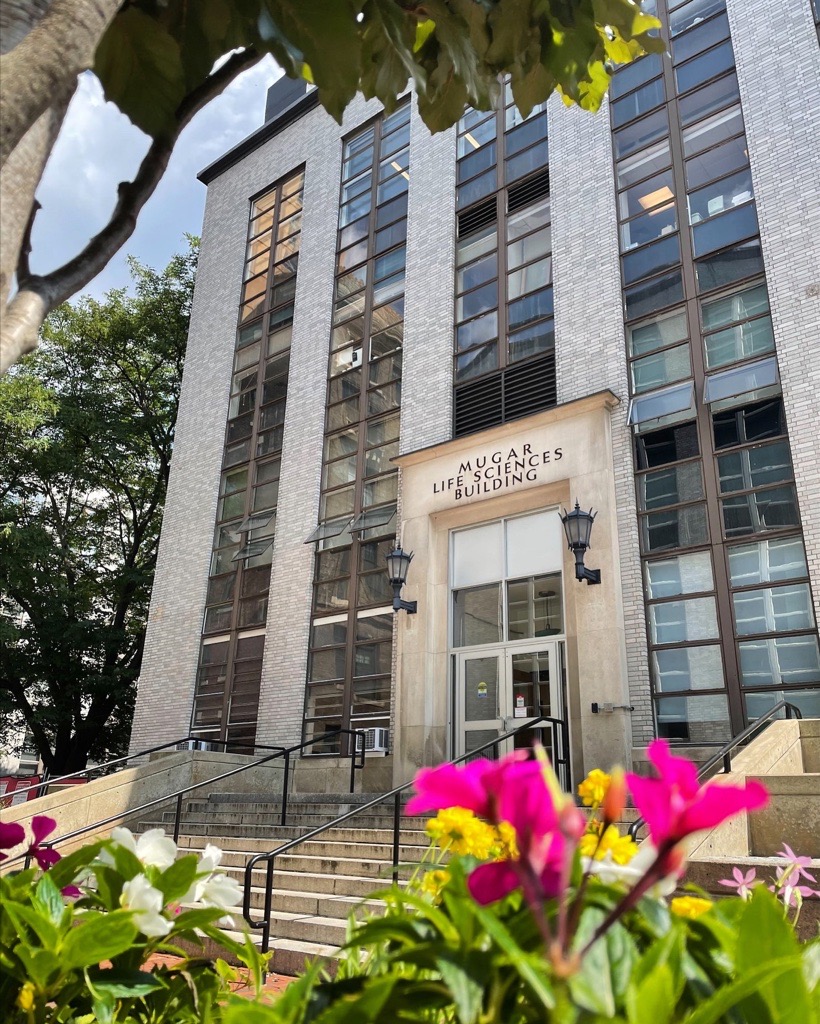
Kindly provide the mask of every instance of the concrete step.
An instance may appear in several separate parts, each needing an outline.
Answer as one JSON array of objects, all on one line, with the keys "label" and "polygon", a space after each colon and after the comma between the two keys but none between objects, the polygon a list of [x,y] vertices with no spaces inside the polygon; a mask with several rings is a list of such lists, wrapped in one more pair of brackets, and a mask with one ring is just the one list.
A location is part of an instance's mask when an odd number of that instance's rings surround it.
[{"label": "concrete step", "polygon": [[[392,829],[355,829],[342,826],[322,832],[314,841],[320,841],[325,838],[329,841],[339,842],[388,844],[392,846],[393,834]],[[418,829],[401,829],[401,844],[426,847],[429,845],[429,838],[424,830]],[[300,837],[306,833],[303,829],[290,826],[280,826],[274,835],[280,845]],[[178,845],[193,849],[202,849],[209,841],[207,836],[187,834],[184,830],[180,836]],[[247,845],[247,849],[256,849],[256,852],[269,848],[265,840],[258,839],[252,840],[238,834],[231,839]],[[164,827],[168,832],[166,823],[159,822],[156,827]]]},{"label": "concrete step", "polygon": [[[307,892],[303,889],[273,888],[271,909],[274,914],[286,913],[304,916],[317,916],[345,920],[352,914],[360,910],[376,916],[382,916],[385,910],[385,904],[381,901],[369,898],[374,890],[373,879],[361,879],[363,883],[369,883],[369,889],[361,895],[314,893]],[[252,910],[259,912],[264,909],[265,891],[262,886],[254,886],[251,890],[250,903]],[[299,885],[300,876],[293,876],[289,883]],[[285,884],[282,877],[278,876],[274,879],[281,884]]]}]

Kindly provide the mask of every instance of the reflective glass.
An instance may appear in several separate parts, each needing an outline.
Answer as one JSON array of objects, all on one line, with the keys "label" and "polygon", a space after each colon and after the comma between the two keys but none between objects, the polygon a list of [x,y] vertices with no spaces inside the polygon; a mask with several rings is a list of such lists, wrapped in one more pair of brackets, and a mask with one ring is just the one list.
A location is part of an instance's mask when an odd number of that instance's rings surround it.
[{"label": "reflective glass", "polygon": [[545,320],[508,336],[509,360],[513,362],[527,358],[548,351],[554,347],[554,324],[552,320]]},{"label": "reflective glass", "polygon": [[635,325],[627,329],[627,337],[630,356],[643,355],[687,339],[688,333],[686,314],[684,310],[671,312],[655,318],[650,321]]},{"label": "reflective glass", "polygon": [[683,298],[683,290],[682,279],[680,271],[651,279],[625,289],[626,317],[630,320],[646,316],[658,309],[680,302]]},{"label": "reflective glass", "polygon": [[[672,49],[674,62],[678,64],[713,45],[729,36],[728,18],[724,14],[703,24],[677,39],[674,40]],[[724,69],[725,61],[721,53],[715,61],[717,67],[715,73]]]},{"label": "reflective glass", "polygon": [[810,591],[807,582],[732,594],[735,625],[737,635],[746,635],[814,629],[814,618]]},{"label": "reflective glass", "polygon": [[667,111],[662,109],[614,133],[616,159],[621,159],[633,153],[637,150],[642,150],[667,135],[669,130]]},{"label": "reflective glass", "polygon": [[728,285],[735,281],[761,274],[764,270],[759,239],[756,238],[698,261],[695,266],[699,291],[703,292]]},{"label": "reflective glass", "polygon": [[[688,203],[690,224],[696,225],[727,210],[743,206],[753,198],[751,172],[748,168],[689,194]],[[727,241],[731,241],[740,236],[736,234],[732,237],[727,237]],[[699,236],[696,228],[695,235],[696,241]]]},{"label": "reflective glass", "polygon": [[647,597],[652,599],[676,596],[682,594],[710,591],[714,586],[711,557],[708,551],[677,555],[645,562],[645,570]]},{"label": "reflective glass", "polygon": [[[797,706],[801,711],[804,718],[820,718],[820,689],[781,690],[781,689],[768,692],[752,692],[745,694],[745,699],[747,718],[752,721],[762,716],[776,703],[785,700]],[[784,718],[786,709],[782,709],[775,717]]]},{"label": "reflective glass", "polygon": [[[650,643],[659,645],[672,644],[719,638],[715,600],[712,596],[687,600],[665,602],[649,606]],[[698,688],[690,686],[681,688]]]},{"label": "reflective glass", "polygon": [[704,391],[704,402],[711,403],[723,399],[750,394],[778,383],[779,379],[775,357],[770,357],[753,363],[707,375]]},{"label": "reflective glass", "polygon": [[645,149],[626,159],[620,160],[616,167],[618,188],[621,189],[656,173],[663,168],[669,165],[671,159],[668,139]]},{"label": "reflective glass", "polygon": [[456,345],[459,350],[463,350],[486,341],[497,338],[498,332],[498,324],[497,312],[495,311],[483,315],[467,323],[458,326],[456,332]]},{"label": "reflective glass", "polygon": [[669,25],[670,35],[675,36],[704,21],[711,16],[725,9],[725,0],[690,0],[690,2],[682,5],[669,14]]},{"label": "reflective glass", "polygon": [[673,743],[678,742],[691,744],[720,745],[731,739],[731,728],[729,718],[727,698],[719,693],[706,696],[685,696],[661,698],[655,702],[657,737],[668,739]]},{"label": "reflective glass", "polygon": [[793,475],[788,441],[783,440],[775,443],[741,450],[717,457],[720,491],[724,493],[755,488],[790,480]]},{"label": "reflective glass", "polygon": [[[691,647],[677,647],[673,649],[652,652],[653,672],[656,690],[664,693],[691,690],[724,689],[723,669],[720,648],[717,644]],[[674,604],[696,604],[712,602],[712,612],[714,612],[714,599],[708,598],[690,602],[674,602]],[[651,608],[664,608],[663,604]],[[707,613],[707,617],[711,622],[711,613]]]},{"label": "reflective glass", "polygon": [[728,40],[710,50],[677,67],[675,73],[678,93],[684,93],[711,78],[734,67],[734,57],[731,42]]},{"label": "reflective glass", "polygon": [[743,133],[743,123],[740,105],[735,105],[695,124],[683,131],[684,154],[686,158],[704,150],[708,150],[718,145],[726,139]]},{"label": "reflective glass", "polygon": [[502,639],[501,586],[498,582],[488,585],[453,591],[453,646],[458,647],[489,643],[499,643]]},{"label": "reflective glass", "polygon": [[699,500],[704,497],[700,462],[689,462],[676,466],[672,466],[648,472],[638,477],[639,506],[642,511],[650,511],[672,505]]},{"label": "reflective glass", "polygon": [[720,79],[707,85],[702,88],[678,101],[678,109],[682,125],[688,125],[705,117],[739,99],[737,76],[733,72]]},{"label": "reflective glass", "polygon": [[801,536],[779,539],[765,539],[752,543],[732,546],[727,549],[730,579],[730,583],[734,588],[768,582],[774,582],[808,575],[805,553]]},{"label": "reflective glass", "polygon": [[676,264],[680,263],[680,247],[678,234],[653,243],[627,255],[622,258],[624,284],[628,285],[642,278],[668,269]]},{"label": "reflective glass", "polygon": [[793,486],[781,486],[744,495],[726,498],[721,501],[725,536],[730,537],[800,526],[796,493]]},{"label": "reflective glass", "polygon": [[664,102],[665,98],[663,80],[658,78],[611,104],[612,124],[616,128],[643,114]]},{"label": "reflective glass", "polygon": [[740,663],[741,684],[745,687],[794,685],[820,682],[820,654],[816,635],[774,637],[743,641],[738,644]]},{"label": "reflective glass", "polygon": [[686,378],[692,374],[689,344],[684,344],[648,355],[634,361],[630,365],[634,393],[638,393],[662,386]]},{"label": "reflective glass", "polygon": [[641,535],[642,547],[645,552],[650,552],[704,545],[709,539],[705,505],[699,504],[650,513],[641,517]]},{"label": "reflective glass", "polygon": [[561,572],[524,579],[509,581],[507,585],[507,605],[508,639],[512,641],[528,638],[549,636],[564,633],[563,620]]},{"label": "reflective glass", "polygon": [[708,181],[726,176],[748,164],[748,152],[745,136],[741,135],[722,144],[715,146],[687,161],[685,169],[688,189],[694,189]]}]

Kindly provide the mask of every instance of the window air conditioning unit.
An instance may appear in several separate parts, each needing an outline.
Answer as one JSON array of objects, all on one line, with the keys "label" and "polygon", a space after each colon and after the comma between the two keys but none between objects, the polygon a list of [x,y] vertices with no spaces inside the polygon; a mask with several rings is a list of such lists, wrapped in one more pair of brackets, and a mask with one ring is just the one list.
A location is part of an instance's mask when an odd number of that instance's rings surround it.
[{"label": "window air conditioning unit", "polygon": [[365,754],[380,754],[387,755],[389,748],[389,729],[380,727],[365,729]]}]

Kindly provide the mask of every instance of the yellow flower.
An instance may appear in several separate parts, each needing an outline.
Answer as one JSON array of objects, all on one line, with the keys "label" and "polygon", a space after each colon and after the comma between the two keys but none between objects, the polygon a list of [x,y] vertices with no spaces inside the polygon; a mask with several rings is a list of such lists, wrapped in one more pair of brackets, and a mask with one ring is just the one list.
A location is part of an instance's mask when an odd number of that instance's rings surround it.
[{"label": "yellow flower", "polygon": [[695,919],[699,917],[710,910],[713,905],[712,901],[704,898],[689,895],[673,898],[670,905],[671,911],[679,916]]},{"label": "yellow flower", "polygon": [[598,806],[605,796],[611,780],[611,776],[599,769],[593,769],[578,787],[578,794],[585,806]]},{"label": "yellow flower", "polygon": [[441,891],[450,879],[450,875],[448,871],[441,869],[426,872],[421,881],[419,888],[421,892],[431,897],[434,902],[439,902]]},{"label": "yellow flower", "polygon": [[621,836],[614,825],[608,826],[599,840],[601,824],[594,821],[580,840],[579,847],[581,855],[585,857],[593,857],[597,860],[603,860],[608,852],[612,854],[612,859],[616,864],[623,865],[629,863],[638,851],[637,844],[628,836]]},{"label": "yellow flower", "polygon": [[501,821],[497,828],[498,838],[498,851],[496,855],[496,859],[518,859],[519,855],[517,844],[515,829],[507,821]]},{"label": "yellow flower", "polygon": [[29,981],[23,985],[18,995],[17,1000],[18,1007],[24,1012],[29,1013],[33,1010],[35,1001],[34,997],[35,989],[33,983]]},{"label": "yellow flower", "polygon": [[436,817],[428,821],[426,829],[431,838],[443,851],[461,855],[471,855],[482,860],[486,860],[497,857],[501,843],[498,832],[491,826],[474,815],[472,811],[457,806],[440,810]]}]

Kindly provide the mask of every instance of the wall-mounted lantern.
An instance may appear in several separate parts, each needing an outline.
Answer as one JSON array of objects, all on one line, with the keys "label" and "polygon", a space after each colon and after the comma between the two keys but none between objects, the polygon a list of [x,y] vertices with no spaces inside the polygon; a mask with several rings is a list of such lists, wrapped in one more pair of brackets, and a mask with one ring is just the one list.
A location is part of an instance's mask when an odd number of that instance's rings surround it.
[{"label": "wall-mounted lantern", "polygon": [[584,564],[584,556],[590,545],[590,540],[592,525],[597,514],[590,511],[582,511],[576,498],[575,509],[564,513],[561,517],[565,532],[569,549],[573,552],[575,559],[576,578],[579,582],[584,580],[589,584],[599,584],[601,580],[600,570],[587,568]]},{"label": "wall-mounted lantern", "polygon": [[393,590],[393,607],[394,613],[403,610],[411,614],[417,612],[417,601],[408,602],[401,599],[401,590],[406,581],[410,563],[413,557],[413,552],[406,553],[399,546],[386,555],[388,577]]}]

